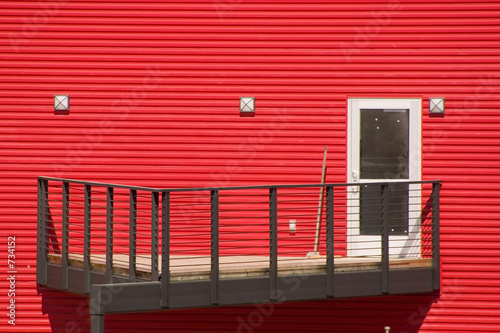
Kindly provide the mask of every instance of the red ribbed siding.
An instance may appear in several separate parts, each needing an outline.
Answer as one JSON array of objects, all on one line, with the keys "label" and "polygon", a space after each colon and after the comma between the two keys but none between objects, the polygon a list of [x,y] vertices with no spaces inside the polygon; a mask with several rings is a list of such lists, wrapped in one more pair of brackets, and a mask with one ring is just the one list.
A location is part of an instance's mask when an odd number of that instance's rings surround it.
[{"label": "red ribbed siding", "polygon": [[[36,258],[36,176],[41,175],[159,187],[179,187],[247,184],[316,183],[320,180],[323,146],[328,145],[328,182],[346,181],[346,100],[350,97],[423,97],[423,179],[442,179],[442,294],[280,304],[269,308],[255,306],[107,316],[106,324],[110,332],[137,331],[192,331],[381,332],[386,324],[396,332],[500,332],[500,86],[500,4],[496,1],[350,1],[336,4],[326,1],[245,1],[241,0],[155,1],[7,1],[0,4],[0,254],[0,309],[0,330],[26,332],[83,332],[88,330],[86,300],[68,294],[44,290],[41,296],[35,284]],[[7,236],[16,235],[16,327],[7,324]],[[446,97],[446,115],[442,118],[430,118],[427,111],[429,97]],[[238,97],[256,96],[256,117],[239,118]],[[71,94],[70,115],[56,115],[53,111],[53,94]]]}]

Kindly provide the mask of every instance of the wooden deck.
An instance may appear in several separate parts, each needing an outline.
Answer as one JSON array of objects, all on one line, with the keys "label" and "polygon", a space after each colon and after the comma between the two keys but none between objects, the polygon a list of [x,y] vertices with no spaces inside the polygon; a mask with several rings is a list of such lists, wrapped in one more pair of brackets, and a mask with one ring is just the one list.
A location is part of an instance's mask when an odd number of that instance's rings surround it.
[{"label": "wooden deck", "polygon": [[[269,257],[261,256],[221,256],[219,260],[219,279],[225,279],[269,276]],[[210,256],[176,256],[170,257],[170,278],[172,282],[179,281],[210,280]],[[278,276],[322,273],[326,273],[326,257],[309,258],[303,257],[280,257],[278,261]],[[334,257],[334,272],[349,272],[379,270],[381,266],[380,257]],[[432,259],[410,258],[390,258],[389,269],[407,269],[432,267]],[[151,257],[146,255],[137,255],[136,277],[146,280],[151,280]],[[129,276],[129,258],[125,255],[114,255],[113,271],[115,275],[124,276]],[[105,274],[105,255],[91,255],[91,270]],[[77,268],[83,268],[83,256],[72,254],[69,258],[69,266]],[[49,254],[49,263],[61,265],[61,254]],[[161,274],[161,255],[158,259],[159,274]]]}]

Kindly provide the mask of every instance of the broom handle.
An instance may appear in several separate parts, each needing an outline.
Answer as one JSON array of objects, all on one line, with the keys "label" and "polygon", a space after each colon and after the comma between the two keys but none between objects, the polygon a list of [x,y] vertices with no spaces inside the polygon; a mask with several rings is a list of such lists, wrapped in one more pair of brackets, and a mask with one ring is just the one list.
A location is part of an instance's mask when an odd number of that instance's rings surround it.
[{"label": "broom handle", "polygon": [[[319,250],[320,231],[321,227],[321,221],[323,205],[324,189],[324,187],[321,187],[320,190],[319,201],[317,217],[316,231],[314,248],[314,252],[318,252]],[[324,153],[323,164],[322,169],[321,184],[325,184],[326,172],[326,166],[327,150],[327,146],[325,146]]]}]

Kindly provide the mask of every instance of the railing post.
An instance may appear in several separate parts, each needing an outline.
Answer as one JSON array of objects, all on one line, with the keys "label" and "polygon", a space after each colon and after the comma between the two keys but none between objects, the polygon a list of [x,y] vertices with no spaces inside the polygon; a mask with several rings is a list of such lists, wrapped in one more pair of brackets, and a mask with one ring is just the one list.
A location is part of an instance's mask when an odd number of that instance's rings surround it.
[{"label": "railing post", "polygon": [[100,314],[91,314],[90,317],[90,332],[93,333],[104,333],[105,329],[105,316]]},{"label": "railing post", "polygon": [[383,184],[381,190],[381,256],[381,291],[383,294],[387,294],[389,290],[388,289],[389,259],[389,208],[389,193],[388,184]]},{"label": "railing post", "polygon": [[68,287],[69,261],[68,255],[69,256],[68,250],[69,250],[69,182],[63,182],[62,187],[63,192],[62,193],[62,256],[61,260],[62,266],[62,289],[67,291]]},{"label": "railing post", "polygon": [[211,281],[211,304],[216,306],[219,302],[219,190],[211,190],[211,271],[210,275]]},{"label": "railing post", "polygon": [[129,203],[129,282],[135,282],[136,278],[136,239],[137,209],[137,190],[131,188],[130,192]]},{"label": "railing post", "polygon": [[334,194],[334,189],[331,185],[326,188],[326,254],[327,284],[326,297],[334,297]]},{"label": "railing post", "polygon": [[277,188],[269,188],[269,242],[270,261],[269,273],[270,283],[270,301],[277,301],[277,286],[278,264],[278,250],[277,217]]},{"label": "railing post", "polygon": [[158,192],[152,192],[151,195],[151,281],[159,281],[158,268],[158,234],[159,236],[158,227],[159,201],[158,203],[159,197]]},{"label": "railing post", "polygon": [[441,182],[435,182],[432,186],[432,194],[431,192],[432,200],[432,252],[433,290],[440,290],[440,194]]},{"label": "railing post", "polygon": [[91,246],[91,185],[85,185],[84,188],[84,261],[83,265],[84,271],[84,284],[83,286],[85,295],[90,293],[91,277],[90,278],[91,265],[90,261],[91,249],[90,244]]},{"label": "railing post", "polygon": [[167,309],[170,305],[170,247],[170,192],[162,192],[162,258],[161,287],[162,292],[161,299],[161,306]]},{"label": "railing post", "polygon": [[113,269],[113,225],[114,203],[114,187],[107,187],[107,198],[106,221],[106,279],[107,283],[112,283]]},{"label": "railing post", "polygon": [[47,226],[47,213],[48,191],[48,180],[38,179],[37,183],[38,191],[38,206],[37,212],[38,222],[37,229],[38,236],[37,243],[37,283],[43,285],[47,285],[47,252],[48,248],[47,239],[47,234],[46,230]]}]

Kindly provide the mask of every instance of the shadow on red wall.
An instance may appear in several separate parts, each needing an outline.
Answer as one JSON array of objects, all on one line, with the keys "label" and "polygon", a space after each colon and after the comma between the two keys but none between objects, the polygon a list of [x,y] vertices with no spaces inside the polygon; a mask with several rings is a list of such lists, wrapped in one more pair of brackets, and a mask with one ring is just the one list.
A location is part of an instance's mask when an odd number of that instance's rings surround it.
[{"label": "shadow on red wall", "polygon": [[59,333],[82,333],[90,331],[90,322],[88,302],[88,298],[81,296],[65,292],[52,290],[52,289],[38,286],[38,293],[42,295],[42,312],[44,315],[48,315],[52,332]]},{"label": "shadow on red wall", "polygon": [[[439,294],[422,294],[420,295],[401,295],[301,302],[290,302],[270,304],[258,304],[243,306],[207,308],[107,315],[105,321],[105,333],[140,332],[167,332],[171,333],[202,332],[229,332],[242,333],[265,332],[342,332],[385,333],[384,326],[391,326],[391,333],[417,333],[430,308],[438,300]],[[87,298],[39,287],[43,302],[43,313],[48,315],[53,332],[76,333],[90,332],[89,303]]]}]

